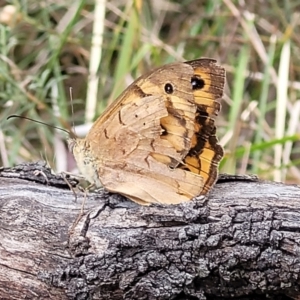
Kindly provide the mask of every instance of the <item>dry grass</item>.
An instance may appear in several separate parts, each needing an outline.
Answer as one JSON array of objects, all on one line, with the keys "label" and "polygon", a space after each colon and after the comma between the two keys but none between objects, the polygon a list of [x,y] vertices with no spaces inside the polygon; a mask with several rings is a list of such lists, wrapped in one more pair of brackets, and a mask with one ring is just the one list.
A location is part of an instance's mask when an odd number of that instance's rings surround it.
[{"label": "dry grass", "polygon": [[[219,137],[227,152],[221,166],[221,171],[233,173],[255,173],[264,178],[300,183],[300,102],[299,98],[300,82],[300,33],[299,5],[297,0],[284,1],[280,8],[278,1],[255,1],[243,7],[243,1],[141,1],[82,1],[16,1],[8,2],[0,1],[0,165],[12,165],[22,161],[46,159],[55,170],[72,170],[74,163],[65,143],[66,136],[60,132],[21,119],[5,120],[11,114],[19,114],[69,129],[73,121],[76,125],[89,123],[97,117],[112,100],[134,79],[151,68],[174,61],[204,57],[216,58],[227,69],[227,84],[222,113],[217,120]],[[70,105],[70,86],[74,105],[74,115],[72,115]],[[81,133],[81,128],[77,127],[76,133]]]}]

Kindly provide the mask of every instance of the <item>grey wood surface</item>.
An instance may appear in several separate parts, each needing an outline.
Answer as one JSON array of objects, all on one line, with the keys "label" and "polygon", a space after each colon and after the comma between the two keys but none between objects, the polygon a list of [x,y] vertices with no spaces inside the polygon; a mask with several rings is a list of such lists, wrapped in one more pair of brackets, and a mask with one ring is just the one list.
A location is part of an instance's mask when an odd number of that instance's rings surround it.
[{"label": "grey wood surface", "polygon": [[[298,299],[300,284],[300,186],[257,180],[253,177],[239,177],[221,176],[219,182],[207,197],[201,197],[189,202],[174,206],[153,205],[149,206],[140,206],[121,196],[102,191],[88,193],[82,215],[81,211],[84,194],[76,189],[77,201],[62,176],[56,176],[42,163],[20,165],[11,169],[0,168],[0,299],[194,299],[229,299],[233,297],[241,299]],[[76,186],[76,181],[69,178],[70,185]]]}]

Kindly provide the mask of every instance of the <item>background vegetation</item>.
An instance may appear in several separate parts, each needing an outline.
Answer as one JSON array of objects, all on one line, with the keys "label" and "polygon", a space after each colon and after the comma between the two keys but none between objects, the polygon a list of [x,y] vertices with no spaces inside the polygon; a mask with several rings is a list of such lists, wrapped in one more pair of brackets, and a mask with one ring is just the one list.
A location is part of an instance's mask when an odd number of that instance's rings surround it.
[{"label": "background vegetation", "polygon": [[[222,104],[222,113],[217,119],[219,139],[227,152],[221,166],[221,172],[238,173],[255,173],[264,178],[296,183],[300,183],[300,145],[299,141],[300,125],[300,102],[299,98],[300,82],[300,2],[295,0],[279,1],[272,0],[248,1],[218,0],[185,0],[181,1],[163,0],[94,0],[85,0],[6,1],[0,0],[0,165],[8,166],[24,161],[44,159],[57,171],[72,170],[76,166],[66,146],[66,134],[23,119],[5,120],[10,114],[19,114],[68,129],[73,122],[77,125],[91,123],[103,110],[131,81],[151,68],[171,62],[206,57],[216,58],[227,70],[226,94]],[[85,135],[86,127],[76,127],[77,135]],[[74,105],[74,113],[72,113],[70,102],[70,86]]]}]

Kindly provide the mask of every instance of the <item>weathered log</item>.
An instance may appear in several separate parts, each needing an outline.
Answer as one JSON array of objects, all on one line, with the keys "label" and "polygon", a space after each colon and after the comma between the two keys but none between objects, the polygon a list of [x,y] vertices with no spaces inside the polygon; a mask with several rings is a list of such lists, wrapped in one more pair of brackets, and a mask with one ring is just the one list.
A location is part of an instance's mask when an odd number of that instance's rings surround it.
[{"label": "weathered log", "polygon": [[[52,174],[42,163],[20,165],[15,168],[0,168],[0,299],[213,299],[224,299],[234,297],[242,299],[285,299],[298,297],[300,285],[300,186],[255,180],[252,176],[243,178],[223,176],[208,197],[200,197],[190,202],[173,206],[140,206],[120,196],[103,191],[88,194],[83,213],[78,220],[85,194],[77,191],[77,201],[61,176]],[[77,184],[69,178],[70,185]]]}]

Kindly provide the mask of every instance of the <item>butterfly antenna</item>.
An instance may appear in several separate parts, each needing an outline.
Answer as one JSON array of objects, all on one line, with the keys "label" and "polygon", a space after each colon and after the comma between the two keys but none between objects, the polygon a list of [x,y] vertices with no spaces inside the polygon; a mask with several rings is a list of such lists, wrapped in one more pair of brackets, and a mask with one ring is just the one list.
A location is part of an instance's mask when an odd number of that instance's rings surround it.
[{"label": "butterfly antenna", "polygon": [[71,87],[69,87],[70,98],[71,104],[71,110],[72,120],[71,118],[72,122],[72,130],[76,136],[75,128],[74,117],[74,111],[73,98],[72,91],[73,93],[73,88]]},{"label": "butterfly antenna", "polygon": [[19,118],[24,119],[37,123],[50,127],[56,129],[60,130],[67,133],[70,137],[71,133],[70,132],[62,128],[52,125],[45,123],[41,121],[35,120],[28,117],[21,116],[17,115],[11,115],[6,119],[8,120],[12,118]]}]

